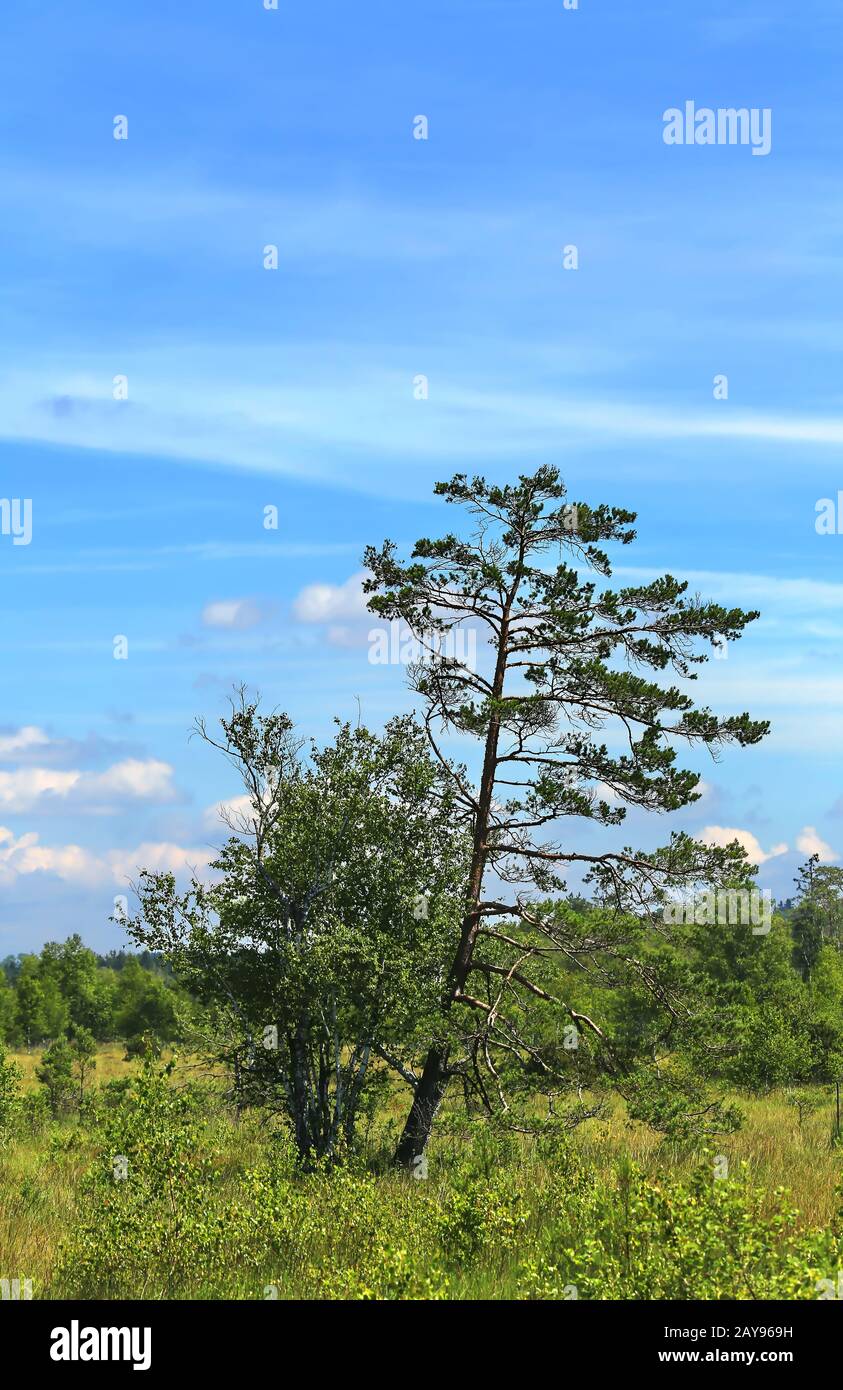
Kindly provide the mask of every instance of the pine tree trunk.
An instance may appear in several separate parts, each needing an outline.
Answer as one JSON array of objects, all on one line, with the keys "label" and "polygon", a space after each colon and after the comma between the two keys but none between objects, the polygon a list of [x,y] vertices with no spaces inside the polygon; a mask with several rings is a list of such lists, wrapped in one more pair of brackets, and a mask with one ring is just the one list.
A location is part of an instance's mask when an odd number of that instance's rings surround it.
[{"label": "pine tree trunk", "polygon": [[448,1081],[446,1073],[448,1053],[446,1049],[432,1048],[428,1054],[402,1135],[397,1147],[394,1160],[396,1164],[412,1169],[417,1158],[424,1154],[436,1115],[446,1092]]},{"label": "pine tree trunk", "polygon": [[[463,923],[461,937],[450,974],[451,994],[444,1008],[449,1009],[464,986],[469,973],[481,917],[479,906],[488,851],[487,841],[496,776],[500,726],[499,713],[493,711],[487,733],[466,899],[468,907]],[[435,1118],[448,1086],[448,1048],[434,1044],[428,1053],[405,1126],[395,1154],[396,1164],[411,1168],[415,1159],[424,1154]],[[496,701],[503,695],[507,661],[511,606],[517,590],[516,583],[503,613],[500,627],[492,695]]]}]

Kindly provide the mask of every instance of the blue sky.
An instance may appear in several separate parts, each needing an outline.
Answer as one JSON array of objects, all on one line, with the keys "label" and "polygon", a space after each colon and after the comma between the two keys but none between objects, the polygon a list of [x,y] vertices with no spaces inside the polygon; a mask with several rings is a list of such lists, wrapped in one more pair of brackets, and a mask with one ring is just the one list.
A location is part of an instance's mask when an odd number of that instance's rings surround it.
[{"label": "blue sky", "polygon": [[[0,956],[77,930],[99,948],[121,941],[107,916],[139,866],[199,865],[223,836],[212,807],[238,790],[223,766],[187,735],[194,716],[217,717],[233,682],[245,681],[321,738],[336,714],[377,724],[408,703],[401,669],[370,666],[357,580],[363,546],[389,536],[405,544],[453,523],[431,496],[432,483],[462,469],[504,479],[548,461],[560,467],[574,496],[636,509],[640,540],[619,558],[622,576],[673,571],[707,596],[763,611],[748,637],[705,670],[697,693],[719,709],[773,720],[765,745],[699,765],[707,790],[693,813],[656,822],[632,815],[623,839],[659,844],[673,825],[710,836],[741,832],[767,886],[784,895],[807,850],[842,856],[843,536],[816,534],[816,502],[843,489],[843,329],[840,325],[843,127],[838,96],[843,20],[837,0],[718,0],[694,6],[626,0],[474,0],[263,7],[261,1],[67,5],[10,0],[0,62],[0,118],[3,127],[0,388],[0,497],[33,499],[32,543],[0,535],[4,644],[0,709]],[[700,106],[770,108],[773,149],[665,145],[663,111],[689,100]],[[713,398],[715,375],[728,375],[728,401]],[[128,660],[113,660],[115,635],[129,639]],[[278,246],[278,270],[264,270],[264,246]],[[128,140],[113,139],[114,116],[128,117]],[[429,118],[429,139],[412,138],[417,115]],[[418,374],[429,377],[429,400],[413,398]],[[113,399],[114,377],[128,378],[128,400]],[[578,247],[579,269],[563,268],[566,245]],[[278,530],[264,529],[264,507],[278,507]],[[585,849],[606,832],[573,831]]]}]

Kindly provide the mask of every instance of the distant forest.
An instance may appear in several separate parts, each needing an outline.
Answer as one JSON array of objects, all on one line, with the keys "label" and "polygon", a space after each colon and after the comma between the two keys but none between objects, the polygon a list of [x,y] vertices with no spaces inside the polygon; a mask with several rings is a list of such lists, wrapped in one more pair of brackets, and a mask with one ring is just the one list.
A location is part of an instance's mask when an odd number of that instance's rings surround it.
[{"label": "distant forest", "polygon": [[13,1047],[32,1046],[67,1035],[71,1037],[82,1028],[89,1031],[97,1041],[128,1039],[152,1032],[160,1042],[170,1042],[181,1036],[191,1007],[186,993],[175,984],[170,968],[155,952],[110,951],[103,956],[86,947],[78,934],[61,943],[48,942],[39,954],[9,955],[0,964],[0,1040]]}]

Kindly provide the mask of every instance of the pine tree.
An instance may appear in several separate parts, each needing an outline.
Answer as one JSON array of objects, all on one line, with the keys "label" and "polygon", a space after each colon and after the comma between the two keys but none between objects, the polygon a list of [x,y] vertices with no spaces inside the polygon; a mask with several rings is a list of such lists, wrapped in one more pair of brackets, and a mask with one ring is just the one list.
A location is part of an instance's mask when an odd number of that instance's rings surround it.
[{"label": "pine tree", "polygon": [[[655,921],[668,891],[745,877],[746,865],[738,845],[713,850],[677,833],[665,848],[649,854],[627,849],[590,854],[551,838],[560,821],[579,816],[609,827],[622,823],[626,804],[657,812],[675,812],[697,799],[698,774],[677,767],[677,745],[752,745],[763,737],[769,726],[744,714],[724,719],[694,704],[686,692],[641,673],[666,671],[689,681],[707,656],[696,647],[735,641],[757,615],[699,600],[671,575],[614,591],[598,589],[595,579],[612,574],[604,543],[630,544],[636,515],[620,508],[569,504],[557,470],[547,466],[507,487],[459,474],[434,489],[447,503],[466,507],[475,522],[471,536],[418,540],[408,564],[400,562],[393,542],[365,551],[370,611],[406,625],[424,652],[410,679],[424,706],[424,724],[433,752],[455,781],[458,805],[471,830],[473,846],[458,946],[447,973],[442,1028],[430,1047],[395,1158],[410,1167],[424,1150],[450,1078],[471,1073],[478,1093],[508,1107],[500,1076],[515,1057],[529,1069],[548,1065],[520,1021],[525,1003],[541,999],[564,1010],[577,1030],[606,1042],[601,1026],[546,991],[530,970],[551,952],[582,966],[602,948],[648,984],[648,964],[637,960],[622,922],[634,913]],[[564,915],[540,912],[536,902],[565,892],[565,870],[578,865],[616,915],[617,928],[598,944],[570,931]],[[452,768],[441,741],[449,733],[472,737],[482,748],[482,765],[476,786],[465,768]],[[473,669],[452,653],[466,624],[484,631],[492,652],[487,669]],[[600,734],[622,735],[623,751],[612,751]],[[487,898],[484,888],[493,875],[498,888]],[[662,987],[651,973],[653,993]]]}]

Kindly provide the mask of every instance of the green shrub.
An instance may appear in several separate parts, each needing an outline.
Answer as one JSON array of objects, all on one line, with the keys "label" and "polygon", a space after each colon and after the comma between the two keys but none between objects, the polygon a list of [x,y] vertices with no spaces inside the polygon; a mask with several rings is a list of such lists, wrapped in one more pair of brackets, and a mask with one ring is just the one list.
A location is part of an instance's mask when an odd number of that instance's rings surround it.
[{"label": "green shrub", "polygon": [[712,1164],[702,1162],[689,1179],[654,1179],[628,1163],[619,1168],[615,1184],[594,1184],[589,1192],[560,1202],[559,1218],[570,1217],[569,1237],[538,1261],[524,1261],[520,1296],[563,1297],[562,1286],[575,1286],[578,1298],[618,1300],[816,1299],[817,1281],[838,1269],[843,1251],[837,1231],[801,1232],[785,1193],[777,1190],[770,1207],[770,1193],[749,1185],[743,1173],[736,1179],[714,1179]]},{"label": "green shrub", "polygon": [[5,1049],[0,1041],[0,1143],[7,1139],[20,1112],[21,1095],[20,1086],[20,1069],[15,1063],[7,1061]]},{"label": "green shrub", "polygon": [[227,1229],[227,1216],[212,1206],[215,1153],[203,1142],[198,1105],[192,1093],[177,1090],[169,1081],[169,1067],[158,1071],[151,1060],[123,1091],[119,1105],[103,1109],[97,1133],[99,1157],[86,1185],[90,1202],[83,1202],[81,1222],[63,1249],[57,1274],[58,1288],[71,1287],[79,1297],[175,1297],[200,1267],[230,1258],[233,1231]]},{"label": "green shrub", "polygon": [[150,1058],[138,1076],[102,1089],[83,1126],[57,1132],[48,1149],[51,1163],[76,1163],[89,1145],[96,1151],[74,1230],[66,1241],[47,1296],[93,1298],[265,1298],[387,1300],[478,1298],[627,1300],[816,1299],[823,1279],[834,1279],[843,1262],[840,1221],[823,1230],[804,1230],[785,1193],[753,1186],[745,1171],[719,1179],[710,1155],[687,1175],[646,1172],[628,1161],[598,1172],[575,1145],[558,1133],[545,1134],[532,1150],[511,1135],[464,1126],[433,1153],[427,1182],[390,1170],[374,1172],[358,1156],[340,1153],[303,1173],[289,1129],[262,1126],[257,1118],[231,1132],[261,1152],[241,1157],[230,1142],[224,1155],[208,1122],[208,1092],[174,1085],[171,1064],[161,1070]]},{"label": "green shrub", "polygon": [[70,1109],[74,1090],[73,1067],[73,1055],[69,1041],[63,1036],[52,1043],[44,1053],[41,1064],[36,1068],[37,1078],[45,1088],[50,1110],[55,1117]]}]

